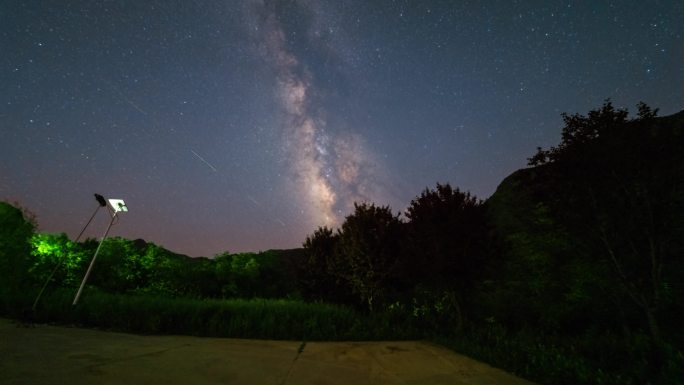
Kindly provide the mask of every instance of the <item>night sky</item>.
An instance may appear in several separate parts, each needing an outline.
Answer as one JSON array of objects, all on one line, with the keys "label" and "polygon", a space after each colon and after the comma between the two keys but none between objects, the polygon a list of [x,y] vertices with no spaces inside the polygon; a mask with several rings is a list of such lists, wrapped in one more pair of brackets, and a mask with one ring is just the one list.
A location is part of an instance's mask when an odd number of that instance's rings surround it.
[{"label": "night sky", "polygon": [[[401,211],[424,189],[446,181],[485,200],[507,174],[524,167],[537,146],[547,147],[560,142],[561,112],[586,113],[610,97],[614,105],[634,110],[641,100],[668,115],[684,109],[684,1],[256,1],[0,1],[0,199],[19,202],[36,214],[42,232],[65,232],[74,238],[97,206],[93,193],[125,200],[130,210],[113,229],[111,235],[143,239],[191,256],[297,247],[320,225],[338,226],[353,209],[353,202],[369,201]],[[110,219],[102,211],[86,235],[99,238]]]}]

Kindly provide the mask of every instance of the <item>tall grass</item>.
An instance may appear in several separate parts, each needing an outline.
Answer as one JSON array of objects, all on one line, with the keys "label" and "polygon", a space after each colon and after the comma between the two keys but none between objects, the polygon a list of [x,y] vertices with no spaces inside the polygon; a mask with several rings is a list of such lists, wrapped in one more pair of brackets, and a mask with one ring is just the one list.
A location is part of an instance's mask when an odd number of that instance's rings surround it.
[{"label": "tall grass", "polygon": [[146,334],[178,334],[204,336],[315,341],[320,340],[371,340],[420,338],[419,331],[410,325],[410,319],[403,319],[390,314],[380,314],[368,315],[360,313],[349,307],[320,303],[306,303],[301,301],[281,299],[276,300],[254,299],[201,300],[163,297],[147,295],[116,295],[93,290],[86,291],[78,305],[72,306],[73,290],[58,289],[44,295],[34,314],[28,314],[25,309],[30,309],[33,292],[0,293],[0,314],[16,318],[30,316],[33,322],[48,322]]},{"label": "tall grass", "polygon": [[[667,345],[655,351],[652,345],[638,341],[645,338],[641,335],[619,336],[607,334],[599,336],[593,333],[572,338],[541,334],[532,330],[509,331],[499,324],[491,323],[486,325],[470,325],[460,334],[446,334],[433,338],[433,341],[469,356],[486,362],[542,384],[566,385],[579,385],[583,384],[610,385],[665,384],[669,385],[684,384],[684,356],[671,346]],[[653,360],[657,355],[662,364],[656,364]]]}]

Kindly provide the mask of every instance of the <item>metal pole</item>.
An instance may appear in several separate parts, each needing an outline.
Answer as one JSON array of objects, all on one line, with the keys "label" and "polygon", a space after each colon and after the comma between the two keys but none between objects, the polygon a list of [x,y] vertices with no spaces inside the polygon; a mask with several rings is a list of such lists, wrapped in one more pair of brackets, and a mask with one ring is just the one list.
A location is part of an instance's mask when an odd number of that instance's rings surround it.
[{"label": "metal pole", "polygon": [[77,293],[75,297],[72,305],[76,306],[81,295],[82,291],[89,276],[93,267],[97,256],[99,251],[111,228],[116,217],[118,212],[114,212],[112,219],[105,232],[101,241],[96,250],[92,260]]},{"label": "metal pole", "polygon": [[[58,269],[61,266],[62,262],[68,256],[63,256],[58,262],[45,282],[35,300],[32,307],[32,311],[36,312],[35,311],[38,303],[41,297],[47,286]],[[99,210],[102,205],[98,205],[96,209],[81,231],[77,237],[74,242],[77,244],[85,230],[89,225]]]}]

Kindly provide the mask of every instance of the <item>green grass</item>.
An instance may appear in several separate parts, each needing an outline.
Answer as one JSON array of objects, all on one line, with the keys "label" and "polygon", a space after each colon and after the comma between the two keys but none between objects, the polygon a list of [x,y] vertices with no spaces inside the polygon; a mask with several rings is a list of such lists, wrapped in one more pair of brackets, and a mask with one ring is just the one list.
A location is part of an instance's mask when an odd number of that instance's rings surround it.
[{"label": "green grass", "polygon": [[85,291],[78,305],[72,306],[73,290],[58,289],[44,295],[34,314],[29,314],[33,292],[1,293],[0,314],[14,318],[32,317],[33,322],[66,324],[146,334],[177,334],[221,337],[296,340],[311,341],[405,339],[420,338],[417,328],[411,327],[408,320],[403,320],[389,314],[365,315],[347,307],[321,303],[306,303],[301,301],[280,299],[276,300],[256,299],[197,300],[146,295],[115,295],[92,290]]}]

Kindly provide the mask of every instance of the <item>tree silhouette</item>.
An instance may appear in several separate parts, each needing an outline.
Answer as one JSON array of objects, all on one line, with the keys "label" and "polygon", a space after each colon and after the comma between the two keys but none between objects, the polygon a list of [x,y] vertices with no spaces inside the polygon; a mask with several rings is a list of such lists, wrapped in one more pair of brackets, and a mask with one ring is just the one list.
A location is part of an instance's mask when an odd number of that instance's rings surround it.
[{"label": "tree silhouette", "polygon": [[[548,150],[543,150],[538,146],[537,154],[528,159],[528,165],[535,166],[555,162],[569,161],[585,157],[584,151],[588,149],[598,138],[613,134],[627,122],[628,113],[627,109],[614,109],[610,100],[606,100],[601,108],[590,111],[586,117],[577,113],[572,115],[565,113],[561,114],[564,124],[562,131],[561,143],[556,147],[552,147]],[[639,109],[647,117],[654,117],[658,110],[651,111],[649,107],[640,102]]]},{"label": "tree silhouette", "polygon": [[453,297],[457,300],[453,305],[457,314],[458,328],[462,323],[462,304],[468,290],[472,287],[482,260],[486,230],[484,212],[480,201],[469,193],[454,189],[448,184],[443,185],[438,183],[434,190],[425,189],[416,199],[412,200],[405,214],[409,221],[407,225],[407,239],[406,246],[408,263],[415,282],[435,291],[448,291],[455,290]]},{"label": "tree silhouette", "polygon": [[366,305],[369,311],[373,311],[375,305],[381,301],[390,288],[390,283],[395,280],[400,270],[400,243],[402,228],[402,224],[397,216],[393,215],[390,208],[386,206],[381,207],[366,203],[356,204],[354,213],[348,216],[339,231],[339,242],[335,250],[335,274],[343,279]]},{"label": "tree silhouette", "polygon": [[606,264],[614,273],[613,277],[626,297],[641,310],[653,341],[659,344],[662,338],[658,319],[670,278],[666,274],[667,267],[681,257],[676,250],[684,235],[681,230],[681,215],[684,204],[684,142],[681,127],[673,129],[662,124],[655,117],[657,112],[641,102],[638,106],[639,112],[636,118],[627,120],[628,112],[624,109],[614,109],[609,100],[601,108],[589,112],[588,116],[563,114],[564,126],[561,144],[546,151],[539,149],[536,155],[530,159],[530,165],[545,165],[549,188],[544,198],[552,207],[575,238],[591,245],[596,262]]},{"label": "tree silhouette", "polygon": [[303,245],[305,251],[304,258],[297,268],[297,277],[300,289],[304,298],[311,300],[326,300],[336,302],[342,302],[345,295],[340,276],[344,275],[338,270],[342,267],[336,264],[334,258],[335,249],[339,240],[339,235],[334,233],[332,229],[327,227],[319,227],[312,235],[307,237]]},{"label": "tree silhouette", "polygon": [[30,258],[31,248],[29,241],[36,227],[35,220],[33,216],[22,210],[5,202],[0,202],[0,274],[3,278],[4,286],[11,289],[17,289],[26,284],[29,280],[28,270],[31,262]]},{"label": "tree silhouette", "polygon": [[417,199],[412,200],[405,214],[408,219],[408,237],[410,241],[415,267],[433,282],[446,285],[457,277],[462,278],[471,268],[481,246],[481,238],[484,227],[484,218],[481,202],[467,192],[461,192],[458,188],[454,189],[448,184],[443,185],[438,183],[434,190],[425,189]]}]

